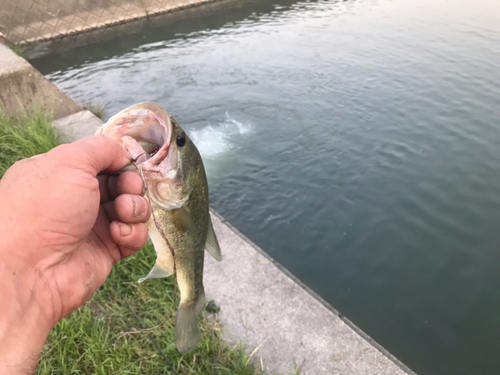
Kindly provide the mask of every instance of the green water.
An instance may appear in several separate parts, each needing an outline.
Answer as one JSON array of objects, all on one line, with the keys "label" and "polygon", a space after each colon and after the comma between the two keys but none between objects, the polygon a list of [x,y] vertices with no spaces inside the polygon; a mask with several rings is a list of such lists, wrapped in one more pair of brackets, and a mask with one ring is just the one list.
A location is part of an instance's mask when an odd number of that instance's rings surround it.
[{"label": "green water", "polygon": [[212,204],[225,218],[418,374],[500,374],[500,4],[497,0],[349,1],[300,2],[279,0],[272,3],[262,2],[165,26],[147,27],[140,33],[39,58],[32,63],[74,99],[108,104],[108,116],[137,101],[157,101],[172,113],[198,144],[208,170]]}]

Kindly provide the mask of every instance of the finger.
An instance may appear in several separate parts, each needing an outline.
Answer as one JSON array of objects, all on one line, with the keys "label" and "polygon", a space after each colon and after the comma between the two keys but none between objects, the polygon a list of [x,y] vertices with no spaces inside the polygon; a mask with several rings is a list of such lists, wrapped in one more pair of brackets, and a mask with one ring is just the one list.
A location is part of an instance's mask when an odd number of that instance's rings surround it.
[{"label": "finger", "polygon": [[114,176],[104,175],[98,175],[97,178],[99,184],[100,200],[100,204],[105,203],[111,201],[112,199],[108,191],[109,179]]},{"label": "finger", "polygon": [[130,163],[131,158],[127,151],[117,142],[110,138],[103,136],[95,136],[79,140],[73,143],[59,146],[53,149],[49,153],[50,155],[66,161],[68,163],[94,176],[104,171],[117,171]]},{"label": "finger", "polygon": [[102,205],[107,214],[110,221],[120,221],[126,223],[144,223],[148,221],[151,213],[151,209],[149,203],[145,198],[138,195],[122,194],[115,201],[109,202]]},{"label": "finger", "polygon": [[115,221],[110,224],[110,230],[111,236],[118,246],[119,247],[122,259],[134,254],[144,247],[147,241],[148,236],[148,232],[145,224],[142,223],[130,224]]},{"label": "finger", "polygon": [[144,195],[145,190],[143,184],[142,179],[138,173],[133,171],[127,171],[117,175],[98,175],[97,178],[99,182],[100,198],[101,204],[111,201],[120,195],[125,194]]},{"label": "finger", "polygon": [[108,180],[108,192],[111,199],[114,199],[123,194],[144,195],[144,188],[142,179],[138,172],[128,171],[124,172],[118,176],[111,176]]},{"label": "finger", "polygon": [[113,264],[117,263],[121,258],[121,254],[119,249],[111,235],[110,230],[110,226],[111,220],[109,220],[108,216],[102,205],[99,210],[99,214],[93,229],[95,237],[91,237],[95,243],[94,248],[102,250],[107,250],[99,252],[103,257],[103,261],[96,264],[100,266],[99,272],[106,277],[109,273]]}]

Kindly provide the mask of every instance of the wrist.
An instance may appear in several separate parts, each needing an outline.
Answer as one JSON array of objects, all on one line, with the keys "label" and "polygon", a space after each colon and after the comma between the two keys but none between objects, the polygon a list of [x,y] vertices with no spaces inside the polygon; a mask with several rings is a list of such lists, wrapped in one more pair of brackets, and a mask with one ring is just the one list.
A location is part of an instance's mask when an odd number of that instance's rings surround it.
[{"label": "wrist", "polygon": [[30,374],[34,373],[40,353],[52,326],[41,306],[37,302],[35,286],[26,283],[26,278],[18,271],[6,268],[6,263],[0,261],[0,273],[3,277],[0,281],[0,374]]}]

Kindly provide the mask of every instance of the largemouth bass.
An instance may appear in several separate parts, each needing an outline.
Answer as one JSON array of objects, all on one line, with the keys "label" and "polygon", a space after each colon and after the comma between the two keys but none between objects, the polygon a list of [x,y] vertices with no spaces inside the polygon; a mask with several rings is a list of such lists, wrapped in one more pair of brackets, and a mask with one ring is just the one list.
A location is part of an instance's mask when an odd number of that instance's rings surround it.
[{"label": "largemouth bass", "polygon": [[181,353],[189,352],[197,346],[200,340],[197,317],[206,304],[203,282],[204,248],[217,260],[221,260],[220,248],[214,231],[209,213],[209,200],[207,179],[201,157],[195,145],[175,120],[161,107],[155,103],[145,102],[130,107],[112,116],[95,134],[108,136],[121,144],[133,157],[145,180],[152,208],[152,215],[147,224],[149,233],[157,255],[157,261],[147,276],[138,282],[142,282],[147,279],[169,277],[175,270],[181,297],[177,313],[174,333],[176,346]]}]

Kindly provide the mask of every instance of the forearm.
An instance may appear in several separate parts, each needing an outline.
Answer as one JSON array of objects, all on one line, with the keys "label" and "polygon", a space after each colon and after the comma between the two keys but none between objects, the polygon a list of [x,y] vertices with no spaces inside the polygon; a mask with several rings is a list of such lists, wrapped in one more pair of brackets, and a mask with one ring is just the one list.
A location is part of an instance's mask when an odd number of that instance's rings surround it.
[{"label": "forearm", "polygon": [[17,279],[17,273],[2,266],[0,261],[0,273],[3,277],[0,281],[0,374],[19,375],[33,374],[35,370],[40,353],[51,328],[49,323],[45,317],[36,301],[33,291],[19,291],[19,286],[24,284]]}]

